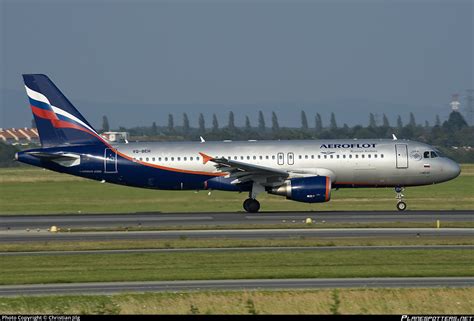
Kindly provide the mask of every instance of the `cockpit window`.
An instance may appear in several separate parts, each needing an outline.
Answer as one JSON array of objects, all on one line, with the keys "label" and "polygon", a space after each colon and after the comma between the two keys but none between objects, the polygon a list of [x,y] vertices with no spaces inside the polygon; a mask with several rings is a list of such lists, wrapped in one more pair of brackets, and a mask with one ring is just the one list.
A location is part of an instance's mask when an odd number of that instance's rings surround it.
[{"label": "cockpit window", "polygon": [[445,157],[443,153],[442,154],[439,150],[435,150],[436,153],[438,157]]},{"label": "cockpit window", "polygon": [[425,151],[423,155],[425,159],[426,158],[430,158],[430,151]]},{"label": "cockpit window", "polygon": [[438,157],[437,153],[433,151],[431,151],[431,158],[435,158]]}]

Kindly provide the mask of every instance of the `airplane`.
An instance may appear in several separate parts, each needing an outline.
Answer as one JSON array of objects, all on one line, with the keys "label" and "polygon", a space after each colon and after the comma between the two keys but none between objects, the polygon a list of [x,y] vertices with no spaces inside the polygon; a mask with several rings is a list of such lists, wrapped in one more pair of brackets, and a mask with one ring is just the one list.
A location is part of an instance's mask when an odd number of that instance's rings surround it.
[{"label": "airplane", "polygon": [[103,182],[143,188],[169,190],[222,190],[248,193],[248,197],[243,203],[244,210],[255,214],[261,207],[256,197],[263,192],[283,196],[290,200],[308,203],[320,203],[330,201],[332,189],[362,187],[395,187],[397,210],[402,211],[407,207],[403,193],[404,187],[436,184],[456,178],[460,173],[460,165],[441,154],[439,150],[425,143],[397,139],[394,134],[392,139],[376,139],[239,141],[207,142],[202,137],[198,142],[132,142],[120,143],[110,142],[99,134],[45,74],[25,74],[23,77],[27,94],[37,127],[42,147],[18,152],[15,156],[16,161],[60,172]]}]

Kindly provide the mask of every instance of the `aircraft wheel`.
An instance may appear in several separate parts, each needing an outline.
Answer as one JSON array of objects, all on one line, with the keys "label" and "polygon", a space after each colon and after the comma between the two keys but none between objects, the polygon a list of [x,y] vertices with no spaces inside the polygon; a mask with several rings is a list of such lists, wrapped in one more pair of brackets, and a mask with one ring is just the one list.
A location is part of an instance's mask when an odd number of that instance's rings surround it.
[{"label": "aircraft wheel", "polygon": [[243,207],[245,211],[249,212],[249,204],[252,200],[253,199],[250,198],[246,199],[243,203]]},{"label": "aircraft wheel", "polygon": [[399,202],[398,202],[396,206],[398,207],[396,208],[400,211],[404,211],[405,210],[407,206],[405,202],[401,201]]},{"label": "aircraft wheel", "polygon": [[244,208],[247,212],[252,213],[256,213],[258,212],[260,208],[260,204],[257,200],[253,199],[247,199],[244,203]]}]

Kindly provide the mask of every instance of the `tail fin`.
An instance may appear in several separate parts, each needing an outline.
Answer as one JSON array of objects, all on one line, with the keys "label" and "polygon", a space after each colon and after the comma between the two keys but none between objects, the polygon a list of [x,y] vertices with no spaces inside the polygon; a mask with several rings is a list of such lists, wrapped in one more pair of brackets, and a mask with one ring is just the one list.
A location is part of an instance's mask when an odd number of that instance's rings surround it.
[{"label": "tail fin", "polygon": [[105,142],[87,121],[46,75],[38,74],[25,74],[23,77],[25,86],[40,138],[41,143],[43,147],[48,147],[64,145],[87,144],[102,144]]}]

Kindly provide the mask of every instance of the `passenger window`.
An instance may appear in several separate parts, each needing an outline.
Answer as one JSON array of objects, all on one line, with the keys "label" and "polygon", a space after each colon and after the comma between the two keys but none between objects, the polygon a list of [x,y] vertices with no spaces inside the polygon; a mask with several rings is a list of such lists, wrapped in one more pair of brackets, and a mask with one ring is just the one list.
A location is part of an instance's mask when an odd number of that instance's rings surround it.
[{"label": "passenger window", "polygon": [[380,158],[384,158],[384,154],[382,154],[381,153]]},{"label": "passenger window", "polygon": [[311,155],[311,159],[314,159],[314,155]]},{"label": "passenger window", "polygon": [[371,154],[368,154],[368,158],[371,158]]},{"label": "passenger window", "polygon": [[139,159],[141,162],[143,160],[141,156]]},{"label": "passenger window", "polygon": [[177,157],[177,160],[180,161],[180,157]]},{"label": "passenger window", "polygon": [[356,153],[355,158],[358,158],[359,155],[357,154]]},{"label": "passenger window", "polygon": [[361,158],[365,158],[365,154],[363,154],[362,153]]},{"label": "passenger window", "polygon": [[308,155],[305,155],[305,159],[308,159]]},{"label": "passenger window", "polygon": [[146,159],[147,163],[149,160],[148,156]]},{"label": "passenger window", "polygon": [[330,158],[333,159],[333,155],[330,155]]},{"label": "passenger window", "polygon": [[174,157],[171,157],[171,161],[174,161]]},{"label": "passenger window", "polygon": [[244,160],[244,156],[241,156],[240,159],[243,160]]},{"label": "passenger window", "polygon": [[377,158],[377,154],[374,154],[374,158]]},{"label": "passenger window", "polygon": [[275,160],[275,155],[272,155],[272,160]]},{"label": "passenger window", "polygon": [[250,160],[250,156],[247,156],[247,160]]},{"label": "passenger window", "polygon": [[318,159],[322,158],[321,157],[321,155],[318,155]]},{"label": "passenger window", "polygon": [[299,155],[299,159],[302,159],[302,155]]},{"label": "passenger window", "polygon": [[267,154],[265,158],[268,160],[269,158],[269,156]]},{"label": "passenger window", "polygon": [[185,157],[184,156],[183,161],[187,161],[187,157]]},{"label": "passenger window", "polygon": [[190,157],[190,161],[193,161],[193,157]]},{"label": "passenger window", "polygon": [[343,159],[347,158],[346,157],[345,153],[343,156]]},{"label": "passenger window", "polygon": [[253,160],[256,160],[256,156],[253,156]]},{"label": "passenger window", "polygon": [[327,155],[324,155],[324,159],[327,159]]},{"label": "passenger window", "polygon": [[196,156],[196,160],[199,161],[199,157],[200,159],[199,155],[197,158]]},{"label": "passenger window", "polygon": [[336,158],[339,159],[340,157],[340,155],[337,155]]},{"label": "passenger window", "polygon": [[350,154],[349,156],[350,160],[352,158],[352,154]]}]

